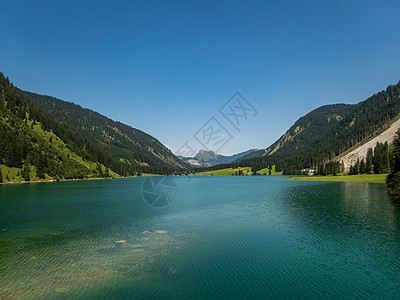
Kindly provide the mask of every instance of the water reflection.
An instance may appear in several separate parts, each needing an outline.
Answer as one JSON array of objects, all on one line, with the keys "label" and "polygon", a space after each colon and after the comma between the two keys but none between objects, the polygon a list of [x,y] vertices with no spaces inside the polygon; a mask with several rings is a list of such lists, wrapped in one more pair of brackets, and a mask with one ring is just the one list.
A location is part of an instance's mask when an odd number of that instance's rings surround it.
[{"label": "water reflection", "polygon": [[325,229],[329,231],[333,228],[341,227],[348,228],[352,226],[359,226],[396,233],[399,229],[399,207],[388,199],[384,186],[377,184],[344,182],[336,183],[323,183],[311,185],[300,185],[287,189],[282,202],[287,210],[297,221],[299,225],[309,226],[316,229]]}]

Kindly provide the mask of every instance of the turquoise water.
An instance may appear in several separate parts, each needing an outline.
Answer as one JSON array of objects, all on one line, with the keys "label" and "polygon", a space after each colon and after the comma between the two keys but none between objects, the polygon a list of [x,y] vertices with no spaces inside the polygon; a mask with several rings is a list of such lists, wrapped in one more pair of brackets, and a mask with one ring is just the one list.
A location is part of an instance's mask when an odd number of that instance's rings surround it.
[{"label": "turquoise water", "polygon": [[142,198],[142,187],[146,178],[7,185],[0,185],[0,299],[89,299],[190,298],[194,299],[293,298],[323,299],[344,298],[398,299],[400,294],[400,207],[389,200],[384,185],[361,183],[335,183],[287,181],[275,176],[238,176],[234,177],[175,177],[176,196],[168,207],[152,208]]}]

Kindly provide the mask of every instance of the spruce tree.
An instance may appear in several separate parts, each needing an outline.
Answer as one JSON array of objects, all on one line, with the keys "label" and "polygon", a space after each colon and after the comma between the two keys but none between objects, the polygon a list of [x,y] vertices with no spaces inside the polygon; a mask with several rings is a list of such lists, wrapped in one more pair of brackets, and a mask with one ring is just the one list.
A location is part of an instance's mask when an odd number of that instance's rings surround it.
[{"label": "spruce tree", "polygon": [[40,152],[38,159],[36,167],[37,167],[36,169],[37,177],[41,178],[39,179],[44,179],[45,177],[45,163],[43,157]]},{"label": "spruce tree", "polygon": [[366,165],[364,161],[364,159],[362,159],[360,163],[360,174],[364,174],[367,173]]},{"label": "spruce tree", "polygon": [[352,165],[350,166],[349,175],[353,175],[354,173],[354,168]]},{"label": "spruce tree", "polygon": [[30,167],[28,161],[26,161],[21,172],[21,175],[25,182],[26,181],[30,181]]},{"label": "spruce tree", "polygon": [[392,146],[390,158],[390,172],[386,179],[386,183],[388,188],[394,198],[395,197],[398,201],[400,198],[400,128],[397,132],[394,140]]},{"label": "spruce tree", "polygon": [[369,148],[367,152],[366,161],[366,173],[369,174],[373,174],[373,149],[371,148]]}]

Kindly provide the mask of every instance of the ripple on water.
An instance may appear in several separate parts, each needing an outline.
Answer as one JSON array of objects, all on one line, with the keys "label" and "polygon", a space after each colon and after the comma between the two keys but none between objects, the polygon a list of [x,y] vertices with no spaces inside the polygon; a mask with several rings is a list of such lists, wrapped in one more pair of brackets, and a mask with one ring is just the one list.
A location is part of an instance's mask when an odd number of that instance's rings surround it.
[{"label": "ripple on water", "polygon": [[[11,256],[0,272],[0,278],[2,278],[1,299],[8,297],[20,299],[32,299],[57,297],[57,295],[70,296],[79,295],[80,290],[92,287],[105,287],[118,278],[123,278],[126,274],[136,276],[152,270],[152,265],[176,247],[175,237],[165,231],[155,231],[149,234],[141,234],[133,236],[126,240],[119,240],[113,241],[110,236],[99,239],[74,239],[67,241],[60,237],[66,234],[65,232],[52,233],[44,236],[30,235],[26,236],[24,240],[26,244],[18,253]],[[12,244],[17,241],[8,241]],[[34,247],[28,248],[32,243]]]},{"label": "ripple on water", "polygon": [[284,181],[274,178],[255,176],[244,178],[194,178],[189,182],[176,178],[178,193],[173,203],[165,209],[153,210],[138,200],[134,191],[141,192],[136,180],[111,181],[106,184],[91,182],[86,183],[90,192],[86,192],[82,183],[55,185],[41,185],[30,191],[29,203],[22,209],[22,200],[10,194],[8,203],[4,203],[4,193],[0,199],[0,225],[8,230],[0,233],[0,298],[23,299],[52,299],[56,298],[93,299],[125,298],[134,295],[138,298],[297,298],[344,298],[348,297],[377,298],[382,294],[393,298],[399,290],[400,221],[399,208],[386,200],[384,192],[369,185],[297,182]]}]

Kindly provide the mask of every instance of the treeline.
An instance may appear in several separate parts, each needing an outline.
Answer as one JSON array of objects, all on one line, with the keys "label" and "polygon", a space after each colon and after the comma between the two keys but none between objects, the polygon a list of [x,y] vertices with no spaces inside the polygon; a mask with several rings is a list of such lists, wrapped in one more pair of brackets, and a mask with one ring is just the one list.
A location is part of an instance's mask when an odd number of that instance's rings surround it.
[{"label": "treeline", "polygon": [[[56,120],[44,110],[31,103],[29,99],[2,74],[0,74],[0,88],[1,92],[0,107],[3,119],[3,122],[0,128],[0,162],[9,167],[21,168],[23,163],[27,161],[30,164],[35,165],[38,169],[51,176],[62,176],[66,178],[83,178],[91,172],[83,166],[68,158],[63,160],[60,165],[62,157],[58,157],[59,153],[51,146],[51,141],[47,142],[39,140],[33,133],[33,129],[38,123],[43,131],[52,132],[64,142],[70,151],[75,153],[80,156],[85,160],[104,165],[121,175],[132,175],[136,174],[136,170],[131,166],[114,158],[92,142],[70,131],[67,127]],[[39,177],[43,177],[41,172],[39,170]],[[32,122],[30,126],[27,125],[30,120]],[[7,127],[5,122],[7,119]]]},{"label": "treeline", "polygon": [[[119,122],[114,121],[92,110],[83,108],[78,105],[52,97],[27,92],[23,92],[32,102],[46,110],[53,117],[58,121],[67,126],[73,132],[92,142],[99,148],[106,152],[113,158],[119,160],[121,159],[138,172],[147,172],[161,174],[168,174],[186,169],[186,165],[174,156],[172,152],[153,137],[139,130]],[[130,169],[125,171],[132,172]]]},{"label": "treeline", "polygon": [[366,174],[384,174],[389,173],[390,169],[389,154],[389,146],[387,142],[383,143],[378,143],[374,149],[370,148],[368,149],[366,159],[362,159],[357,161],[354,165],[350,166],[349,175]]},{"label": "treeline", "polygon": [[243,176],[244,174],[243,170],[239,170],[239,171],[234,172],[236,173],[231,174],[231,176]]},{"label": "treeline", "polygon": [[331,161],[329,162],[324,164],[320,164],[318,168],[316,169],[315,174],[316,175],[324,176],[327,175],[335,175],[335,176],[339,173],[344,172],[345,168],[344,164],[339,162],[340,161]]},{"label": "treeline", "polygon": [[213,167],[213,169],[232,167],[251,167],[256,171],[271,165],[276,165],[276,170],[288,174],[294,175],[301,174],[303,169],[315,169],[338,156],[358,143],[384,130],[393,119],[400,114],[400,83],[389,87],[385,90],[374,95],[366,100],[355,105],[347,105],[325,106],[317,109],[297,121],[285,135],[268,149],[279,148],[274,152],[270,151],[264,156],[242,160],[242,162]]},{"label": "treeline", "polygon": [[[42,108],[35,105],[26,97],[24,93],[13,85],[10,80],[0,73],[0,164],[21,169],[18,173],[24,180],[29,181],[34,170],[37,178],[46,178],[46,175],[55,178],[76,179],[90,177],[110,177],[111,170],[121,176],[127,176],[140,175],[144,172],[149,172],[165,174],[173,173],[177,169],[168,165],[154,166],[143,166],[139,164],[133,164],[127,160],[122,160],[108,152],[96,142],[69,129],[67,125],[57,120]],[[7,179],[8,174],[3,174],[0,180]],[[83,162],[91,162],[91,167]]]}]

